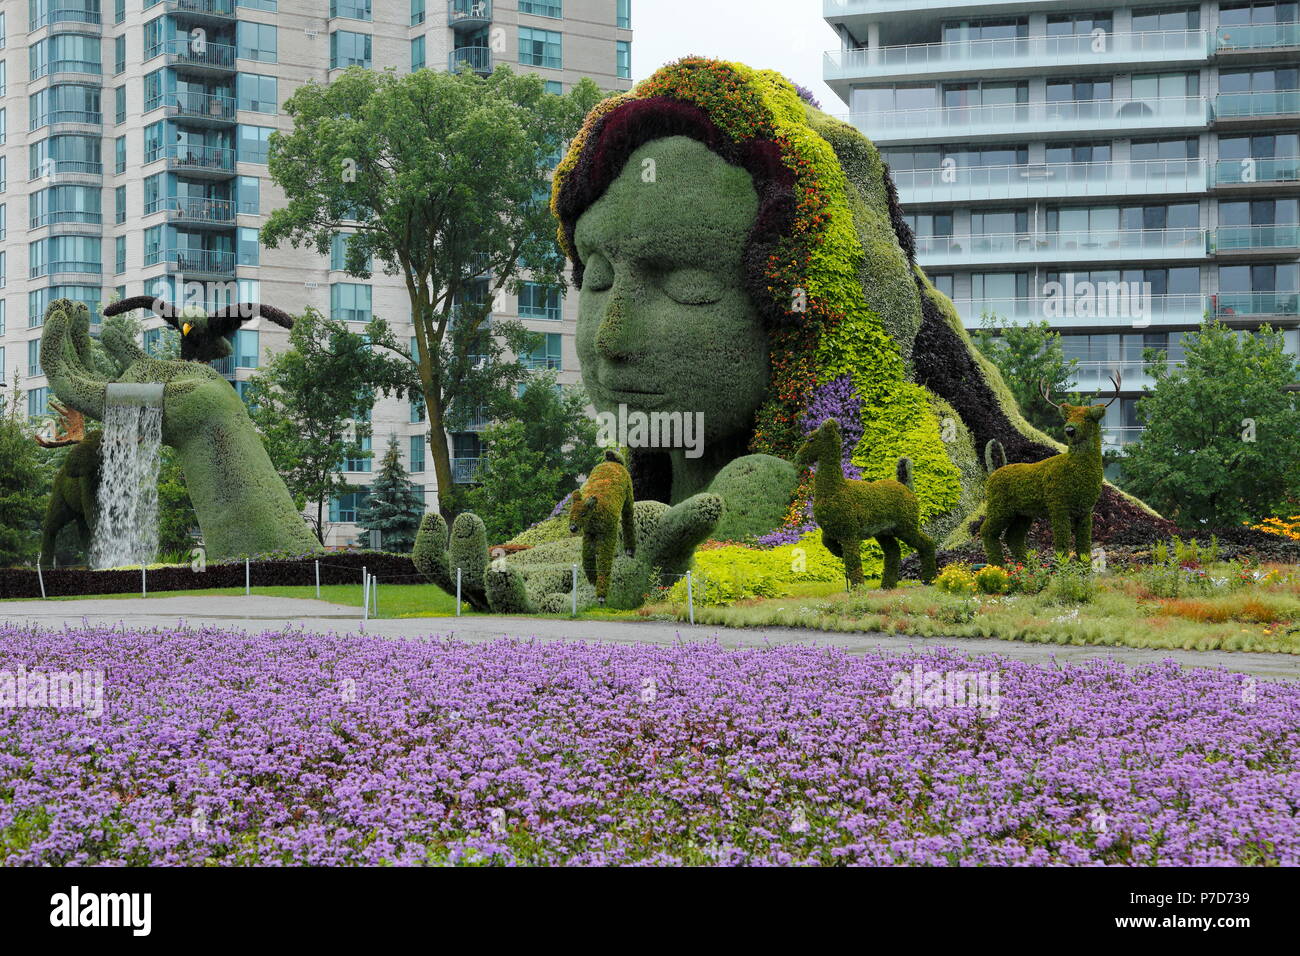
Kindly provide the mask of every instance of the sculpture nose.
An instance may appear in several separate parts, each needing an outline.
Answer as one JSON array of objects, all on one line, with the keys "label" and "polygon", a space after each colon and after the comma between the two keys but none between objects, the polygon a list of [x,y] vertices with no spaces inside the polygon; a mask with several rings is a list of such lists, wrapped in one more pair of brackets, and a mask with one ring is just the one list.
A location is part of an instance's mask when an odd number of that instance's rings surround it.
[{"label": "sculpture nose", "polygon": [[1073,438],[1076,433],[1076,428],[1073,426],[1066,426],[1065,431],[1067,437]]},{"label": "sculpture nose", "polygon": [[629,332],[630,320],[629,309],[622,296],[615,296],[610,303],[602,319],[596,338],[596,347],[601,356],[612,361],[624,361],[632,357],[635,350]]}]

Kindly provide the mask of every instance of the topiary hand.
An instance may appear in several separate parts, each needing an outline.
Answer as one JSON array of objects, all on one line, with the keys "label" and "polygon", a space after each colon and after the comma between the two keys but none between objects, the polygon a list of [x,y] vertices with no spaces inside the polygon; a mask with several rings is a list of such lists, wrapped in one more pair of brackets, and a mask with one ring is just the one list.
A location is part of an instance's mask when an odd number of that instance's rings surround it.
[{"label": "topiary hand", "polygon": [[695,549],[708,538],[723,516],[725,509],[723,499],[716,494],[701,493],[659,513],[648,528],[638,528],[638,539],[635,557],[621,556],[614,562],[606,605],[616,609],[633,609],[642,605],[647,594],[655,585],[670,583],[692,567]]},{"label": "topiary hand", "polygon": [[[162,441],[177,450],[210,560],[281,551],[307,553],[322,549],[307,527],[270,460],[236,390],[209,365],[154,360],[128,340],[112,339],[106,344],[126,369],[117,383],[162,385]],[[53,391],[67,405],[95,419],[104,420],[110,382],[95,375],[90,353],[89,312],[83,303],[59,298],[47,309],[41,343],[41,362]]]}]

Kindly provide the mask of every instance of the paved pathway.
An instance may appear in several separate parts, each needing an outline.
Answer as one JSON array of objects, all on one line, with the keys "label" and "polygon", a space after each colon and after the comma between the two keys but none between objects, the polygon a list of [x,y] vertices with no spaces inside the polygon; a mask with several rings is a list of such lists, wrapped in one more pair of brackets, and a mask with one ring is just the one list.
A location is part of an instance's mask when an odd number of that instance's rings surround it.
[{"label": "paved pathway", "polygon": [[[504,636],[548,640],[583,640],[622,643],[673,643],[679,641],[717,641],[725,647],[761,646],[778,642],[838,647],[852,653],[919,650],[935,646],[953,647],[970,654],[994,653],[1034,663],[1113,657],[1132,667],[1173,657],[1184,666],[1222,668],[1272,679],[1300,680],[1300,655],[1206,651],[1181,651],[1042,644],[975,638],[923,638],[864,632],[843,633],[783,628],[734,629],[648,621],[576,621],[528,617],[470,616],[460,617],[368,621],[363,627],[366,634],[400,638],[432,635],[487,642]],[[290,626],[318,632],[361,633],[360,609],[322,601],[254,596],[181,597],[146,599],[0,602],[0,620],[53,628],[82,623],[123,623],[129,627],[171,627],[182,621],[193,626],[209,625],[254,631],[272,630]]]}]

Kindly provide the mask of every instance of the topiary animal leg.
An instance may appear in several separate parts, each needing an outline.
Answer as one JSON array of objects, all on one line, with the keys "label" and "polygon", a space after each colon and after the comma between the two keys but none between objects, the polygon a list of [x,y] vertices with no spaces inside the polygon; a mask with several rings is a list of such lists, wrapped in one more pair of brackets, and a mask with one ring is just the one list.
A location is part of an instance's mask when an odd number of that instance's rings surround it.
[{"label": "topiary animal leg", "polygon": [[882,574],[881,587],[886,590],[896,588],[899,578],[901,552],[897,537],[881,534],[876,539],[884,554],[884,566]]},{"label": "topiary animal leg", "polygon": [[581,555],[583,573],[587,581],[594,586],[597,584],[597,541],[594,536],[584,535],[582,542]]},{"label": "topiary animal leg", "polygon": [[1006,540],[1008,548],[1014,561],[1023,564],[1027,561],[1028,556],[1027,545],[1027,538],[1033,524],[1034,518],[1021,516],[1011,520],[1006,532]]},{"label": "topiary animal leg", "polygon": [[981,538],[988,563],[1004,567],[1007,563],[1003,550],[1000,536],[1010,523],[1001,517],[990,514],[985,520],[981,528]]},{"label": "topiary animal leg", "polygon": [[1072,523],[1067,511],[1055,511],[1050,516],[1054,552],[1061,558],[1068,558],[1072,543]]},{"label": "topiary animal leg", "polygon": [[1073,529],[1076,552],[1080,560],[1087,561],[1091,559],[1092,545],[1092,524],[1093,516],[1090,511],[1087,514],[1074,518]]},{"label": "topiary animal leg", "polygon": [[841,548],[846,572],[851,587],[857,587],[863,585],[865,581],[861,565],[861,540],[839,540],[839,544]]},{"label": "topiary animal leg", "polygon": [[821,536],[823,545],[835,558],[843,559],[843,553],[838,542],[823,530]]},{"label": "topiary animal leg", "polygon": [[43,526],[42,543],[39,560],[42,567],[49,567],[53,561],[58,533],[73,517],[56,488],[48,504]]},{"label": "topiary animal leg", "polygon": [[900,534],[899,537],[919,553],[921,566],[920,578],[923,583],[929,584],[937,574],[936,561],[936,545],[926,534],[918,530],[910,531],[905,535]]}]

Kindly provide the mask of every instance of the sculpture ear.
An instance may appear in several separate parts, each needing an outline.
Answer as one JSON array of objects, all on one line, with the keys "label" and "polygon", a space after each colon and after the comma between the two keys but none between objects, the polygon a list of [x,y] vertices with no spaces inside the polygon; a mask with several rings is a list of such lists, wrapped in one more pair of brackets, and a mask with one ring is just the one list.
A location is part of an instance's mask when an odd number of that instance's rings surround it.
[{"label": "sculpture ear", "polygon": [[1103,420],[1105,416],[1106,410],[1106,406],[1091,406],[1087,413],[1088,418],[1095,422],[1099,422]]},{"label": "sculpture ear", "polygon": [[1057,407],[1063,421],[1068,421],[1070,414],[1069,407],[1063,404]]},{"label": "sculpture ear", "polygon": [[580,505],[583,500],[582,494],[580,490],[574,490],[569,497],[569,503],[570,507],[574,507]]}]

